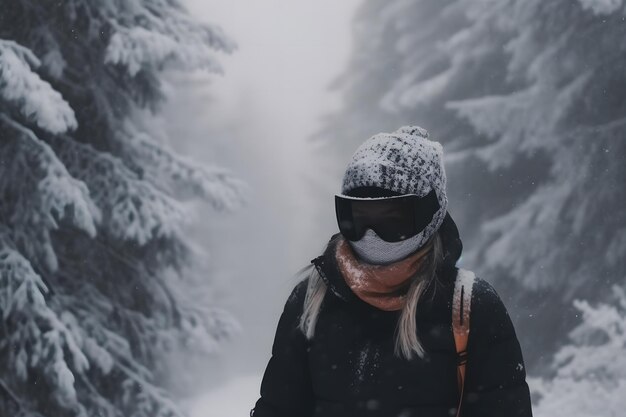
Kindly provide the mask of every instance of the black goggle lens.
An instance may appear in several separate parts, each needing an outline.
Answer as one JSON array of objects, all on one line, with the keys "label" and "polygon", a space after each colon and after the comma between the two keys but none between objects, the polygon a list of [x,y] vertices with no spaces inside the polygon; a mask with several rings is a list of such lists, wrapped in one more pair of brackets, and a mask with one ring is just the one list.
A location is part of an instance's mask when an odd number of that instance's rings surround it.
[{"label": "black goggle lens", "polygon": [[430,222],[440,206],[437,199],[436,192],[432,190],[424,198],[416,195],[406,195],[377,199],[369,199],[349,198],[339,195],[335,195],[335,205],[338,224],[340,231],[346,239],[354,241],[361,239],[367,228],[371,228],[384,240],[390,242],[397,242],[412,237],[424,229]]}]

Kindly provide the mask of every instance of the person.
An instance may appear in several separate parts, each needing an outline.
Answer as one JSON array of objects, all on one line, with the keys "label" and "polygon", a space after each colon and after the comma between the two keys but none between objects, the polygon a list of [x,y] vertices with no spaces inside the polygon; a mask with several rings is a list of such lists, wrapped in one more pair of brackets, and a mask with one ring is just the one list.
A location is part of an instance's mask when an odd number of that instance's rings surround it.
[{"label": "person", "polygon": [[249,415],[255,417],[439,417],[461,415],[465,417],[532,417],[531,402],[522,352],[514,327],[503,302],[491,284],[475,275],[470,300],[470,316],[464,389],[457,385],[457,355],[451,322],[453,293],[462,246],[457,227],[449,213],[442,144],[429,138],[426,130],[417,126],[405,126],[392,133],[380,133],[369,138],[356,150],[345,171],[340,194],[335,194],[335,206],[339,231],[331,237],[322,253],[301,270],[308,272],[295,286],[286,302],[278,323],[270,357],[261,382],[260,395]]}]

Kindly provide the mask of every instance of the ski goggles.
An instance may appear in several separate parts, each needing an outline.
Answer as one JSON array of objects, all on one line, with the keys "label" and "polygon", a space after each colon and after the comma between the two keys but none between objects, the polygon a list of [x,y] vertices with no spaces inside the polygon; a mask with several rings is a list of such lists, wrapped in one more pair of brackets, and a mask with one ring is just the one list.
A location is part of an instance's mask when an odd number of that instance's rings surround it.
[{"label": "ski goggles", "polygon": [[415,194],[409,194],[397,196],[372,198],[354,197],[341,194],[335,194],[335,201],[336,215],[340,232],[347,239],[353,241],[360,240],[368,228],[373,229],[379,237],[388,242],[398,242],[414,236],[423,230],[431,221],[440,206],[434,189],[422,198]]}]

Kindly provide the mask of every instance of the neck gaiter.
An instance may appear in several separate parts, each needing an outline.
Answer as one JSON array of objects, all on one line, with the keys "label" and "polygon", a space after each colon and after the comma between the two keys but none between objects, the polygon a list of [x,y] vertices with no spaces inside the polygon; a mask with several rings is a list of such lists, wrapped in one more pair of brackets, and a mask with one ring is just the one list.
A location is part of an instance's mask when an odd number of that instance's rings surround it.
[{"label": "neck gaiter", "polygon": [[425,249],[420,250],[400,261],[384,265],[378,265],[366,263],[356,257],[350,245],[341,235],[337,244],[335,255],[340,271],[346,283],[357,296],[364,301],[382,310],[393,311],[402,309],[406,300],[406,293],[411,283],[410,278],[417,272],[424,257],[429,252]]}]

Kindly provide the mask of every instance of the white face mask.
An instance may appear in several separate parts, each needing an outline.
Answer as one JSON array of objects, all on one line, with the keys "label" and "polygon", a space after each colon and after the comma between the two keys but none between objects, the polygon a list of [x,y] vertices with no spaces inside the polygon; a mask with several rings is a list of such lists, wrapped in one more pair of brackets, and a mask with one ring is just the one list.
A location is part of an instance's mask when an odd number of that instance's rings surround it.
[{"label": "white face mask", "polygon": [[410,238],[396,242],[388,242],[379,237],[372,229],[367,229],[361,240],[353,241],[347,240],[355,252],[364,262],[372,264],[389,264],[400,260],[420,249],[426,241],[423,231]]}]

